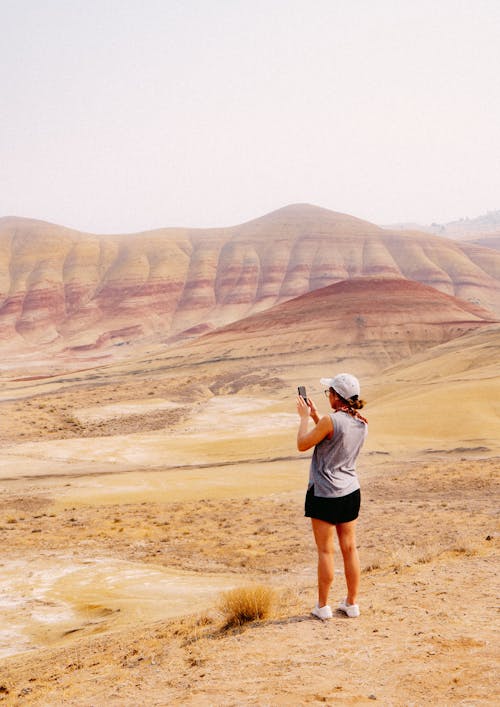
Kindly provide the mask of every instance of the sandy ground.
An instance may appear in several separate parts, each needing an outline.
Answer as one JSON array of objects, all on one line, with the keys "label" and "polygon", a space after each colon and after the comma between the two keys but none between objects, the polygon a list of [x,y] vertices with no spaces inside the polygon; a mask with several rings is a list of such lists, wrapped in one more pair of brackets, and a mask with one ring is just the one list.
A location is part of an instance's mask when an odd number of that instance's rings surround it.
[{"label": "sandy ground", "polygon": [[[358,533],[363,576],[360,619],[350,620],[339,614],[324,624],[309,615],[315,599],[315,552],[308,520],[302,516],[309,459],[294,450],[296,423],[292,395],[214,394],[189,373],[175,379],[134,376],[125,380],[98,370],[93,382],[72,374],[58,381],[9,383],[3,387],[0,462],[0,611],[0,702],[9,705],[229,705],[370,704],[375,700],[384,705],[495,705],[500,701],[495,672],[498,643],[495,627],[497,607],[499,441],[488,426],[482,438],[460,429],[439,439],[431,409],[427,408],[427,428],[406,446],[407,417],[399,421],[388,401],[392,423],[370,410],[371,435],[359,463],[363,500]],[[257,584],[271,588],[276,593],[270,618],[230,630],[219,600],[226,589]],[[340,561],[332,594],[333,605],[345,595]],[[220,372],[215,388],[231,385],[229,372]]]},{"label": "sandy ground", "polygon": [[[302,488],[306,473],[296,461],[295,489],[259,494],[205,498],[202,485],[193,487],[193,498],[173,500],[160,493],[155,500],[131,501],[126,492],[121,502],[109,502],[95,494],[74,506],[65,479],[33,479],[28,493],[19,494],[19,481],[3,482],[0,522],[2,539],[3,601],[10,597],[10,649],[25,651],[1,659],[0,698],[11,705],[168,704],[369,704],[375,699],[386,705],[431,704],[497,704],[499,696],[494,666],[498,648],[495,632],[497,551],[496,526],[498,459],[479,459],[467,461],[441,459],[437,462],[386,463],[367,471],[363,486],[363,511],[358,532],[363,571],[362,616],[354,621],[338,615],[325,624],[308,616],[314,601],[315,559],[308,521],[302,517]],[[224,629],[224,617],[217,607],[221,590],[257,582],[275,588],[276,600],[271,618],[237,631]],[[339,565],[332,600],[343,598],[343,578]]]}]

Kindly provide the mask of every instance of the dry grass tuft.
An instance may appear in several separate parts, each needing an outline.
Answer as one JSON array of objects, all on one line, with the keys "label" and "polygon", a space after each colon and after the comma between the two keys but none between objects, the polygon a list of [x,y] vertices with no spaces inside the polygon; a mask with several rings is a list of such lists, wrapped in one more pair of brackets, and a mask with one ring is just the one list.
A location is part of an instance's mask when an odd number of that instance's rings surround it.
[{"label": "dry grass tuft", "polygon": [[457,555],[464,555],[468,557],[474,556],[478,554],[478,548],[475,539],[468,536],[464,533],[458,534],[452,547],[450,548],[453,553]]},{"label": "dry grass tuft", "polygon": [[378,558],[377,558],[368,563],[364,565],[363,564],[362,571],[364,573],[370,573],[382,568],[383,564],[382,565],[382,560]]},{"label": "dry grass tuft", "polygon": [[391,554],[389,560],[389,567],[398,573],[400,573],[411,567],[416,563],[415,554],[416,554],[414,548],[406,547],[401,547],[394,550]]},{"label": "dry grass tuft", "polygon": [[269,587],[261,585],[237,588],[223,593],[220,600],[219,607],[226,619],[225,628],[229,628],[239,626],[249,622],[265,619],[269,617],[274,599],[274,590]]}]

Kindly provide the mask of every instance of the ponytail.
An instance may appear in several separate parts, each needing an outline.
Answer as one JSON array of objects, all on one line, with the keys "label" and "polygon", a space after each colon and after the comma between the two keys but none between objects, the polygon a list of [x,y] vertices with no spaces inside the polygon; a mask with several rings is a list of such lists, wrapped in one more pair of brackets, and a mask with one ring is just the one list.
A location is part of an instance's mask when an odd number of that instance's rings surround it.
[{"label": "ponytail", "polygon": [[353,395],[350,399],[347,400],[337,393],[333,387],[330,387],[330,391],[334,393],[338,397],[342,403],[342,407],[338,408],[367,424],[368,421],[360,413],[356,412],[361,409],[365,406],[365,401],[359,398],[357,394]]},{"label": "ponytail", "polygon": [[353,395],[350,399],[346,401],[349,406],[350,407],[355,410],[359,410],[363,408],[365,405],[365,401],[361,399],[359,399],[357,395]]}]

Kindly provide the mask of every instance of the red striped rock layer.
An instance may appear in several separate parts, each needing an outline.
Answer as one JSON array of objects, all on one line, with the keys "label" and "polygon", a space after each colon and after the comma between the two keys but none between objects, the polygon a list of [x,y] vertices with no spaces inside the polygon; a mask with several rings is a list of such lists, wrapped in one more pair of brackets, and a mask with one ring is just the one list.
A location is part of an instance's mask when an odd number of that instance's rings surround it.
[{"label": "red striped rock layer", "polygon": [[323,365],[332,366],[336,362],[346,361],[359,372],[375,372],[412,355],[478,330],[491,328],[499,323],[486,310],[416,282],[402,279],[376,278],[358,278],[337,283],[278,305],[264,312],[255,314],[221,328],[184,347],[184,356],[203,361],[211,357],[225,362],[244,360],[249,371],[272,361],[281,370],[288,366]]},{"label": "red striped rock layer", "polygon": [[365,221],[307,205],[296,204],[237,227],[207,230],[167,229],[138,234],[102,236],[81,233],[42,222],[13,218],[0,219],[0,342],[17,347],[52,345],[59,349],[87,350],[152,336],[169,340],[183,335],[203,332],[336,282],[362,277],[397,278],[414,280],[500,313],[500,252],[421,233],[387,231]]}]

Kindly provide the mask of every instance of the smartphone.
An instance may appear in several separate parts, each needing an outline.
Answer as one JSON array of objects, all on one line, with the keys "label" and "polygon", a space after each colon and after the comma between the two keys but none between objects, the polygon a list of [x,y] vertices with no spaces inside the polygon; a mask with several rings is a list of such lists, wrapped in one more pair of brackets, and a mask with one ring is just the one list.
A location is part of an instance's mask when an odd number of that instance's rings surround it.
[{"label": "smartphone", "polygon": [[298,386],[298,394],[303,398],[306,403],[307,404],[308,404],[307,393],[306,395],[306,390],[305,386]]}]

